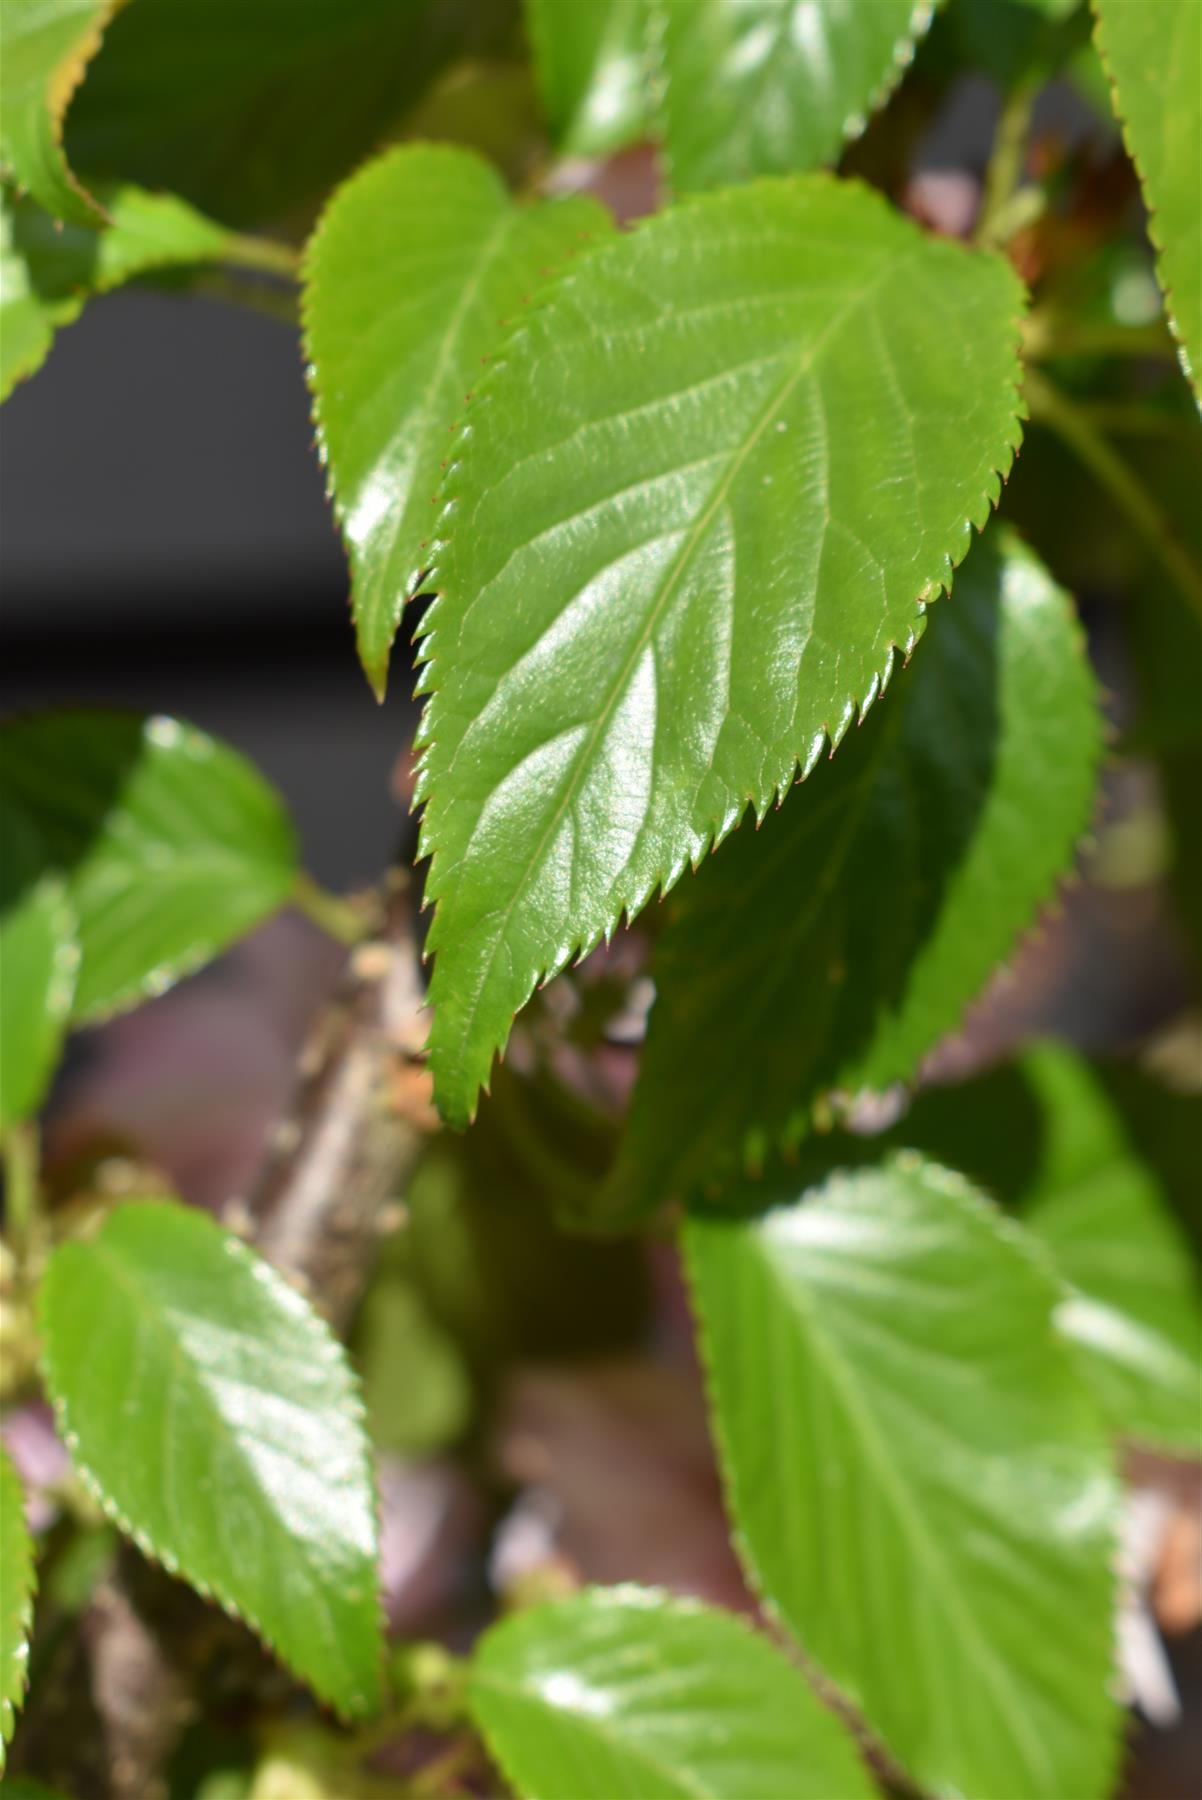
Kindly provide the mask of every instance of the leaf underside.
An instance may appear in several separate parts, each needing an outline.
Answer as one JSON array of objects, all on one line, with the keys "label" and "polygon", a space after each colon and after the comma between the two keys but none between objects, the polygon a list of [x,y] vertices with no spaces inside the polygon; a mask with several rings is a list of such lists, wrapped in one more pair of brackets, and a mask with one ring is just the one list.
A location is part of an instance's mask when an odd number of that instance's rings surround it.
[{"label": "leaf underside", "polygon": [[872,111],[882,104],[905,70],[936,9],[928,0],[871,0],[867,5],[831,0],[656,0],[658,63],[663,92],[662,111],[669,177],[679,193],[809,168],[835,161],[844,143],[862,132]]},{"label": "leaf underside", "polygon": [[47,1384],[77,1466],[112,1518],[149,1554],[247,1622],[321,1697],[347,1716],[369,1712],[379,1699],[381,1627],[376,1590],[376,1532],[373,1484],[356,1388],[341,1348],[309,1305],[262,1261],[206,1215],[173,1203],[148,1201],[123,1205],[91,1240],[70,1240],[54,1253],[41,1287],[40,1317]]},{"label": "leaf underside", "polygon": [[81,961],[72,1010],[75,1019],[91,1019],[162,991],[179,976],[199,966],[286,902],[296,876],[296,846],[291,824],[276,794],[241,756],[198,731],[167,718],[84,709],[19,718],[0,729],[0,784],[11,806],[23,815],[44,845],[48,867],[62,871],[77,918]]},{"label": "leaf underside", "polygon": [[771,1147],[793,1147],[809,1127],[814,1103],[832,1090],[880,1089],[914,1076],[923,1057],[961,1016],[1067,869],[1090,814],[1103,739],[1095,689],[1071,603],[1015,538],[991,532],[970,555],[949,598],[937,606],[921,650],[851,739],[755,834],[745,831],[676,891],[675,915],[656,946],[654,1006],[629,1125],[609,1191],[614,1214],[643,1214],[670,1198],[717,1193],[744,1168],[757,1169]]},{"label": "leaf underside", "polygon": [[842,1726],[822,1707],[802,1677],[768,1641],[731,1615],[646,1589],[593,1590],[520,1614],[493,1627],[479,1643],[472,1665],[470,1695],[473,1713],[516,1791],[525,1796],[554,1795],[556,1800],[612,1800],[619,1794],[654,1800],[868,1800],[875,1793]]},{"label": "leaf underside", "polygon": [[1199,203],[1199,173],[1202,163],[1202,8],[1198,0],[1094,0],[1097,45],[1111,81],[1127,146],[1139,171],[1149,212],[1149,230],[1158,252],[1158,270],[1185,371],[1202,405],[1202,207]]},{"label": "leaf underside", "polygon": [[1013,335],[1022,291],[1006,264],[924,236],[867,188],[818,176],[765,182],[687,202],[593,252],[535,308],[481,384],[450,472],[432,583],[439,595],[426,616],[422,853],[434,855],[426,893],[436,901],[431,1059],[439,1102],[452,1122],[466,1121],[514,1016],[537,982],[612,931],[730,831],[750,803],[761,813],[841,734],[922,630],[925,603],[942,589],[995,501],[1020,434]]},{"label": "leaf underside", "polygon": [[33,1546],[26,1522],[22,1487],[6,1451],[0,1446],[0,1775],[5,1768],[6,1748],[13,1735],[16,1712],[24,1698],[28,1674],[29,1636],[31,1630],[35,1583]]},{"label": "leaf underside", "polygon": [[437,524],[436,495],[450,450],[452,430],[508,317],[515,315],[556,266],[611,224],[603,206],[585,197],[525,206],[514,203],[496,172],[476,155],[453,147],[404,146],[377,160],[338,191],[307,249],[303,304],[306,347],[319,436],[353,569],[352,607],[362,663],[378,696],[384,692],[391,647],[404,604],[418,589]]},{"label": "leaf underside", "polygon": [[1054,1800],[1109,1792],[1120,1716],[1110,1697],[1116,1494],[1102,1434],[1052,1324],[1058,1289],[1029,1250],[964,1181],[907,1152],[868,1169],[830,1177],[795,1201],[748,1222],[692,1218],[685,1228],[686,1254],[709,1380],[712,1412],[741,1552],[766,1599],[921,1788],[936,1794],[1006,1795],[1009,1800]]}]

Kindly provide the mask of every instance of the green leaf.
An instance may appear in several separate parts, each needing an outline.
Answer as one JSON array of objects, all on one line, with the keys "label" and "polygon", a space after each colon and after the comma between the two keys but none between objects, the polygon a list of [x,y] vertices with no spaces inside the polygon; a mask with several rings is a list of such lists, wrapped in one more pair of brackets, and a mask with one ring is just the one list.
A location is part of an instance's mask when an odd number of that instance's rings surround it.
[{"label": "green leaf", "polygon": [[74,1018],[89,1019],[163,990],[182,974],[196,968],[286,902],[296,877],[296,849],[292,827],[276,794],[239,755],[192,728],[163,717],[83,710],[29,716],[0,729],[0,786],[45,842],[51,862],[64,872],[77,918],[82,959],[74,1001]]},{"label": "green leaf", "polygon": [[1195,1095],[1177,1095],[1130,1071],[1091,1066],[1068,1049],[1047,1043],[1030,1050],[1015,1067],[923,1094],[890,1136],[959,1166],[998,1198],[1021,1210],[1025,1223],[1042,1239],[1070,1293],[1056,1315],[1114,1431],[1156,1447],[1189,1455],[1202,1454],[1202,1298],[1195,1255],[1179,1222],[1197,1196],[1197,1148],[1202,1139],[1202,1104]]},{"label": "green leaf", "polygon": [[211,0],[138,0],[119,11],[67,121],[67,144],[76,165],[179,193],[208,213],[231,223],[272,220],[320,196],[378,144],[390,123],[404,115],[451,52],[468,53],[495,28],[499,7],[486,0],[448,7],[446,0],[286,0],[241,0],[214,8]]},{"label": "green leaf", "polygon": [[557,145],[562,154],[591,157],[608,154],[644,136],[651,121],[646,39],[648,0],[535,0],[526,0],[526,21],[545,110]]},{"label": "green leaf", "polygon": [[364,1300],[356,1326],[354,1348],[362,1376],[371,1441],[376,1448],[413,1456],[430,1455],[463,1436],[472,1416],[473,1396],[469,1373],[454,1340],[432,1315],[418,1284],[397,1269],[379,1271]]},{"label": "green leaf", "polygon": [[93,1239],[68,1241],[53,1253],[41,1288],[40,1317],[47,1384],[77,1467],[110,1516],[150,1555],[247,1621],[315,1692],[347,1716],[371,1711],[380,1697],[381,1623],[376,1591],[376,1530],[372,1476],[355,1385],[339,1345],[309,1304],[248,1248],[202,1213],[169,1202],[147,1201],[120,1206]]},{"label": "green leaf", "polygon": [[38,1109],[50,1077],[70,1011],[78,961],[74,915],[61,876],[46,869],[42,845],[21,815],[0,801],[0,1039],[0,1132]]},{"label": "green leaf", "polygon": [[598,248],[535,309],[480,385],[453,469],[425,631],[427,705],[420,730],[429,898],[435,898],[432,1060],[439,1102],[453,1122],[467,1119],[515,1014],[537,982],[632,916],[732,829],[750,800],[761,813],[847,724],[922,629],[924,611],[988,513],[1019,436],[1013,335],[1021,288],[1004,263],[925,236],[869,189],[816,177],[758,184],[689,202]]},{"label": "green leaf", "polygon": [[1122,122],[1128,149],[1139,171],[1150,216],[1149,230],[1158,251],[1158,269],[1184,370],[1202,404],[1202,211],[1198,198],[1198,171],[1202,161],[1202,6],[1198,0],[1094,0],[1097,44],[1113,86],[1116,110]]},{"label": "green leaf", "polygon": [[13,178],[56,218],[94,227],[102,223],[105,212],[72,172],[62,147],[65,112],[120,0],[5,0],[0,65],[0,156]]},{"label": "green leaf", "polygon": [[28,1674],[29,1644],[35,1586],[33,1546],[26,1522],[22,1487],[6,1451],[0,1446],[0,1775],[4,1770],[7,1746],[12,1739],[16,1712],[24,1698]]},{"label": "green leaf", "polygon": [[393,638],[405,603],[419,588],[437,522],[434,499],[450,449],[449,434],[508,315],[517,313],[554,264],[572,255],[591,234],[608,228],[608,216],[599,204],[583,197],[527,207],[514,204],[497,174],[478,157],[457,148],[405,146],[374,162],[339,190],[308,245],[305,277],[306,344],[319,434],[353,568],[352,605],[362,662],[378,697],[383,695]]},{"label": "green leaf", "polygon": [[714,1423],[741,1552],[767,1600],[919,1785],[929,1792],[1042,1800],[1104,1795],[1115,1766],[1119,1715],[1109,1696],[1113,1656],[1115,1488],[1098,1424],[1052,1327],[1058,1288],[1016,1232],[960,1178],[905,1152],[852,1174],[838,1174],[756,1220],[689,1219],[684,1244],[708,1372]]},{"label": "green leaf", "polygon": [[842,0],[658,0],[663,122],[671,183],[680,192],[813,167],[836,160],[844,142],[863,131],[870,113],[884,102],[904,71],[936,10],[930,0],[872,0],[847,4]]},{"label": "green leaf", "polygon": [[554,1795],[556,1800],[613,1800],[618,1794],[656,1800],[867,1800],[874,1792],[841,1725],[823,1708],[801,1675],[769,1642],[733,1616],[647,1589],[589,1590],[570,1599],[526,1611],[493,1627],[480,1642],[470,1670],[470,1699],[473,1712],[510,1783],[525,1797]]},{"label": "green leaf", "polygon": [[127,185],[96,184],[96,192],[113,222],[104,232],[56,223],[31,200],[14,201],[6,190],[0,190],[0,401],[8,397],[16,383],[36,371],[48,352],[56,329],[75,320],[89,296],[110,290],[146,271],[219,259],[226,248],[227,233],[171,195],[153,195]]},{"label": "green leaf", "polygon": [[810,1127],[815,1103],[831,1091],[879,1090],[915,1075],[923,1057],[961,1016],[1070,865],[1076,842],[1088,824],[1103,740],[1095,689],[1071,603],[1017,539],[1002,533],[977,546],[932,621],[922,650],[855,735],[757,834],[746,831],[678,890],[675,915],[656,948],[655,1001],[628,1130],[609,1191],[614,1211],[645,1214],[667,1198],[719,1190],[744,1167],[757,1170],[770,1146],[793,1147]]}]

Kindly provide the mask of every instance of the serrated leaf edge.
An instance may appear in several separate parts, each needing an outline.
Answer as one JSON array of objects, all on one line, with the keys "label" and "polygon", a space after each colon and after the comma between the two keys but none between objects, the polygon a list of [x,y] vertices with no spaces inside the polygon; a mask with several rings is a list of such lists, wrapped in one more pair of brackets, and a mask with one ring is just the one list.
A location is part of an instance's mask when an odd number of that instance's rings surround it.
[{"label": "serrated leaf edge", "polygon": [[[70,104],[86,75],[88,66],[100,49],[107,28],[115,15],[129,0],[103,0],[103,4],[95,17],[76,40],[71,50],[51,72],[44,96],[52,143],[64,181],[80,200],[80,212],[74,222],[99,228],[112,223],[110,215],[100,201],[89,191],[68,162],[64,145],[65,120]],[[51,217],[59,217],[59,209],[45,207]]]},{"label": "serrated leaf edge", "polygon": [[[1129,123],[1122,106],[1118,79],[1113,69],[1106,42],[1107,30],[1103,10],[1103,0],[1090,0],[1094,18],[1092,39],[1106,78],[1113,114],[1118,125],[1125,150],[1137,173],[1141,195],[1147,214],[1147,232],[1156,253],[1157,280],[1163,296],[1165,313],[1183,374],[1194,395],[1197,407],[1202,413],[1202,365],[1196,368],[1172,304],[1173,290],[1168,282],[1165,261],[1166,247],[1160,231],[1158,209],[1153,201],[1142,162],[1134,147]],[[1202,345],[1198,345],[1195,353],[1202,359]]]},{"label": "serrated leaf edge", "polygon": [[[1081,1396],[1083,1413],[1092,1418],[1100,1447],[1106,1450],[1110,1489],[1108,1570],[1112,1592],[1110,1654],[1115,1691],[1106,1715],[1109,1728],[1104,1780],[1097,1791],[1110,1794],[1118,1777],[1123,1741],[1123,1711],[1116,1698],[1120,1665],[1119,1610],[1122,1575],[1120,1485],[1115,1472],[1114,1455],[1094,1398],[1078,1375],[1057,1320],[1064,1287],[1047,1247],[983,1191],[959,1173],[915,1150],[894,1150],[877,1167],[897,1165],[907,1172],[919,1170],[941,1187],[947,1200],[984,1223],[996,1238],[1018,1254],[1046,1291],[1048,1302],[1048,1342],[1059,1349]],[[881,1748],[888,1763],[906,1772],[906,1760],[881,1738],[856,1701],[827,1670],[787,1618],[760,1574],[737,1508],[730,1443],[718,1404],[719,1381],[714,1351],[700,1294],[695,1254],[687,1228],[681,1228],[678,1241],[710,1434],[713,1442],[724,1512],[730,1527],[730,1539],[746,1581],[768,1619],[788,1644],[796,1646],[866,1743]],[[807,1194],[839,1180],[853,1181],[866,1170],[835,1165],[821,1177],[807,1181],[790,1205],[803,1204]],[[753,1225],[760,1214],[749,1218],[727,1218],[728,1226]],[[701,1225],[721,1224],[722,1218],[697,1214]]]},{"label": "serrated leaf edge", "polygon": [[[37,1577],[33,1543],[24,1514],[24,1487],[6,1447],[0,1441],[0,1488],[8,1479],[15,1493],[16,1503],[22,1512],[19,1544],[23,1562],[22,1577],[18,1585],[18,1598],[14,1607],[9,1593],[0,1593],[0,1603],[14,1624],[21,1639],[24,1656],[18,1669],[15,1683],[11,1691],[0,1691],[0,1776],[4,1774],[7,1748],[12,1739],[17,1716],[27,1694],[29,1681],[28,1655],[37,1587]],[[11,1720],[5,1730],[5,1711]]]},{"label": "serrated leaf edge", "polygon": [[[70,1408],[56,1378],[51,1332],[46,1315],[48,1283],[43,1279],[37,1301],[40,1360],[45,1389],[53,1405],[57,1430],[70,1454],[75,1472],[108,1519],[150,1560],[225,1612],[228,1617],[249,1627],[272,1656],[292,1672],[302,1684],[316,1693],[311,1680],[274,1641],[259,1619],[220,1585],[210,1584],[190,1574],[175,1555],[138,1526],[111,1497],[81,1450],[79,1439],[71,1423]],[[380,1506],[359,1379],[345,1349],[319,1312],[305,1300],[325,1360],[343,1375],[346,1387],[344,1414],[357,1428],[365,1451],[360,1473],[372,1497],[374,1593],[379,1642],[383,1644],[386,1620],[378,1578]],[[207,1219],[228,1253],[291,1309],[300,1293],[269,1261],[206,1214],[178,1203],[186,1210]],[[382,1693],[383,1658],[379,1658],[381,1686],[376,1694],[362,1696],[362,1709],[350,1709],[325,1694],[318,1695],[343,1721],[350,1722],[371,1714],[378,1707]],[[74,1240],[68,1239],[59,1248],[64,1249]]]},{"label": "serrated leaf edge", "polygon": [[[384,702],[393,646],[405,609],[422,589],[420,583],[394,603],[394,626],[389,651],[379,664],[366,656],[356,604],[360,573],[358,554],[346,535],[348,511],[336,478],[318,380],[317,358],[312,339],[314,317],[320,309],[316,304],[316,263],[333,219],[347,193],[367,185],[393,163],[406,161],[414,151],[432,153],[449,165],[470,166],[492,176],[499,196],[514,219],[546,203],[537,196],[524,202],[506,188],[493,165],[464,146],[413,138],[369,158],[329,196],[305,244],[302,261],[299,306],[304,373],[311,400],[310,413],[314,429],[314,447],[324,474],[325,496],[335,518],[352,577],[348,601],[359,660],[376,700]],[[463,419],[447,419],[447,435],[458,435],[463,429]],[[513,322],[497,320],[498,341],[503,341]],[[441,513],[441,502],[436,494],[434,532],[436,536]],[[554,282],[558,271],[551,269],[543,275],[543,286]],[[433,535],[430,544],[431,557],[436,547]],[[582,241],[587,242],[590,234],[582,233]]]},{"label": "serrated leaf edge", "polygon": [[[1010,367],[1003,388],[1010,398],[1009,421],[1001,439],[1009,454],[992,468],[979,504],[959,528],[949,549],[933,553],[932,562],[943,565],[916,596],[914,621],[904,640],[894,639],[887,644],[883,663],[863,695],[847,694],[835,719],[817,732],[803,760],[799,754],[762,797],[750,793],[712,824],[708,836],[696,856],[683,856],[642,891],[618,905],[591,937],[574,935],[556,949],[530,983],[525,1000],[569,964],[588,956],[603,940],[607,945],[624,920],[628,927],[656,893],[661,901],[690,867],[695,872],[706,855],[716,851],[751,808],[761,823],[771,805],[779,806],[794,785],[808,777],[826,749],[832,756],[855,719],[862,720],[889,684],[898,651],[907,661],[925,630],[927,608],[951,590],[954,572],[970,548],[973,532],[982,533],[999,501],[1023,438],[1023,425],[1030,416],[1023,396],[1022,327],[1027,308],[1026,289],[1008,263],[993,257],[1012,277],[1015,303]],[[414,633],[419,659],[414,698],[428,697],[414,736],[415,780],[411,811],[424,808],[417,859],[430,858],[421,910],[438,903],[439,846],[429,823],[428,804],[431,798],[429,759],[436,744],[438,659],[432,648],[441,600],[438,557],[449,545],[448,525],[457,509],[458,496],[450,487],[462,466],[460,451],[471,435],[474,413],[492,399],[492,386],[507,366],[508,354],[529,330],[525,318],[513,324],[479,383],[457,432],[455,450],[447,463],[435,536],[431,539],[429,581],[436,595]],[[683,196],[672,205],[673,213],[725,204],[733,192],[820,182],[861,191],[892,216],[893,210],[877,191],[858,178],[842,178],[822,169],[797,175],[763,177],[752,183]],[[612,253],[624,237],[651,229],[662,213],[635,222],[632,232],[606,239],[588,251],[578,266],[546,285],[534,299],[529,311],[542,311],[568,291],[592,257]],[[423,953],[423,962],[439,947],[437,910]],[[482,1092],[490,1093],[491,1070],[506,1040],[493,1048]],[[473,1122],[480,1098],[477,1090],[463,1123]],[[966,250],[973,257],[992,253]],[[437,1031],[437,1007],[431,1040]]]},{"label": "serrated leaf edge", "polygon": [[[873,116],[887,104],[911,66],[916,50],[946,0],[914,0],[905,29],[894,41],[886,67],[876,88],[866,97],[862,111],[850,113],[842,123],[840,141],[814,165],[799,167],[797,173],[810,173],[836,164],[845,149],[864,134]],[[673,158],[667,122],[668,95],[673,79],[666,47],[668,7],[672,0],[649,0],[645,36],[649,63],[652,119],[661,149],[665,185],[670,195],[681,198],[690,190],[677,190],[674,179]],[[751,175],[746,180],[763,179]]]}]

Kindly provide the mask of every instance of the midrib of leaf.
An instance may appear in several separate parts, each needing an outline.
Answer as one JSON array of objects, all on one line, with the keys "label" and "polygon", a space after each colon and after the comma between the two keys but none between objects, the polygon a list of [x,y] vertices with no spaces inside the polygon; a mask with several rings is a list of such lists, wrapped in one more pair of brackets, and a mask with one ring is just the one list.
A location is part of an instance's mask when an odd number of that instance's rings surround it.
[{"label": "midrib of leaf", "polygon": [[857,1431],[866,1456],[878,1472],[881,1487],[891,1497],[896,1515],[920,1562],[930,1572],[930,1591],[940,1597],[946,1614],[955,1622],[969,1650],[975,1649],[982,1670],[999,1703],[1016,1742],[1022,1744],[1029,1767],[1041,1781],[1052,1774],[1037,1735],[1033,1735],[1023,1707],[1004,1667],[947,1573],[935,1541],[928,1532],[920,1510],[914,1506],[872,1414],[859,1394],[856,1374],[821,1327],[813,1309],[804,1298],[801,1284],[789,1283],[773,1257],[756,1242],[757,1257],[783,1300],[785,1309],[796,1316],[838,1396],[849,1424]]},{"label": "midrib of leaf", "polygon": [[593,1715],[562,1709],[517,1684],[505,1681],[491,1672],[485,1673],[476,1668],[472,1675],[473,1685],[489,1688],[510,1702],[517,1702],[538,1717],[548,1712],[562,1720],[566,1714],[585,1736],[590,1734],[620,1759],[625,1759],[646,1769],[658,1779],[674,1786],[690,1800],[713,1800],[713,1796],[684,1775],[680,1769],[661,1760],[641,1746],[636,1747],[606,1731]]},{"label": "midrib of leaf", "polygon": [[[236,1453],[235,1458],[255,1492],[259,1490],[259,1477],[230,1430],[226,1419],[208,1393],[168,1323],[170,1309],[159,1308],[149,1303],[144,1287],[131,1277],[122,1263],[99,1238],[88,1247],[107,1266],[117,1285],[130,1296],[132,1314],[141,1320],[143,1328],[166,1352],[165,1362],[177,1378],[171,1383],[172,1405],[177,1388],[185,1388],[217,1428],[212,1434]],[[310,1603],[316,1602],[320,1610],[323,1634],[334,1649],[336,1659],[344,1664],[335,1623],[319,1579],[315,1579],[306,1544],[289,1535],[289,1554],[303,1560],[309,1573]],[[262,1622],[235,1597],[225,1582],[219,1588],[215,1582],[212,1590],[272,1648],[277,1648]],[[147,1542],[153,1555],[171,1571],[182,1566],[175,1554],[154,1543],[139,1526],[138,1533]],[[106,1504],[111,1500],[76,1449],[81,1468]],[[120,1522],[127,1531],[132,1525],[117,1508]],[[225,1545],[226,1557],[232,1565],[238,1560]],[[136,1352],[140,1360],[143,1353],[140,1329]],[[225,1516],[219,1506],[214,1512],[215,1520]]]},{"label": "midrib of leaf", "polygon": [[[646,620],[585,743],[573,758],[572,771],[556,809],[538,841],[505,907],[495,916],[499,919],[468,1009],[463,1038],[469,1037],[513,911],[524,895],[531,876],[574,800],[597,744],[623,695],[677,586],[743,467],[765,432],[811,370],[824,345],[873,297],[887,279],[897,279],[913,258],[913,252],[882,271],[835,313],[806,351],[733,457],[701,514],[690,527],[678,555],[647,612]],[[487,811],[482,805],[477,816],[473,837]],[[829,482],[829,456],[823,482]],[[470,853],[471,837],[462,855]]]},{"label": "midrib of leaf", "polygon": [[[433,371],[422,398],[420,409],[423,426],[428,430],[434,417],[435,399],[445,379],[452,352],[472,307],[478,298],[485,274],[500,253],[501,247],[515,225],[523,216],[520,209],[511,203],[497,220],[482,247],[474,272],[462,289],[443,337]],[[408,505],[391,509],[386,543],[377,564],[383,575],[391,562],[402,525],[408,517]],[[356,615],[362,617],[367,605],[366,596],[356,609]],[[378,584],[372,583],[368,591],[374,596],[378,591]],[[360,550],[355,548],[356,565],[360,560]]]}]

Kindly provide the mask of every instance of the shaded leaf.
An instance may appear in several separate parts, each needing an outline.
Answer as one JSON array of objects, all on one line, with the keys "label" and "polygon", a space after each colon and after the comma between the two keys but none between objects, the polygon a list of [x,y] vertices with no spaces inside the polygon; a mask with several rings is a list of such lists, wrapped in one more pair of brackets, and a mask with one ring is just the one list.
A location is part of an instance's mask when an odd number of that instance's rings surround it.
[{"label": "shaded leaf", "polygon": [[526,19],[544,106],[558,150],[567,155],[598,156],[613,152],[645,135],[649,124],[650,103],[646,37],[649,0],[536,0],[526,0]]},{"label": "shaded leaf", "polygon": [[0,401],[6,398],[18,382],[36,371],[48,352],[56,329],[75,320],[89,296],[111,290],[138,275],[154,269],[220,259],[228,234],[183,202],[168,195],[153,195],[127,185],[96,184],[96,191],[113,222],[104,232],[55,223],[33,200],[14,201],[6,190],[0,190]]},{"label": "shaded leaf", "polygon": [[1017,1234],[960,1178],[905,1152],[852,1174],[838,1174],[755,1221],[690,1219],[684,1241],[709,1377],[715,1428],[741,1550],[765,1597],[921,1787],[936,1793],[1046,1800],[1106,1793],[1115,1768],[1119,1714],[1109,1695],[1113,1656],[1115,1488],[1102,1435],[1052,1323],[1058,1288]]},{"label": "shaded leaf", "polygon": [[128,1203],[108,1217],[97,1237],[67,1242],[54,1252],[41,1287],[40,1316],[47,1383],[77,1467],[108,1513],[147,1553],[243,1618],[323,1698],[347,1716],[370,1711],[379,1699],[381,1624],[376,1589],[376,1529],[371,1472],[356,1390],[341,1348],[309,1304],[239,1240],[222,1231],[207,1215],[165,1201]]},{"label": "shaded leaf", "polygon": [[417,1283],[397,1269],[379,1270],[364,1300],[356,1326],[354,1347],[363,1378],[364,1397],[372,1446],[415,1456],[431,1454],[461,1437],[472,1417],[473,1395],[469,1373],[453,1339],[432,1316]]},{"label": "shaded leaf", "polygon": [[276,794],[241,756],[198,731],[168,718],[81,709],[20,718],[0,729],[0,781],[11,805],[21,811],[44,842],[51,862],[64,873],[77,918],[82,959],[74,998],[74,1018],[91,1018],[160,991],[208,959],[286,902],[297,873],[293,828]]},{"label": "shaded leaf", "polygon": [[864,130],[868,115],[886,99],[906,68],[936,9],[930,0],[871,0],[867,5],[836,0],[656,0],[663,120],[670,179],[678,192],[810,168],[836,160],[845,141]]},{"label": "shaded leaf", "polygon": [[13,178],[56,218],[94,227],[103,223],[104,210],[73,174],[62,147],[65,112],[121,0],[5,0],[0,65],[0,155]]},{"label": "shaded leaf", "polygon": [[0,801],[0,1130],[38,1110],[49,1080],[70,1011],[78,961],[74,916],[62,876],[46,868],[41,843],[20,814]]},{"label": "shaded leaf", "polygon": [[1199,205],[1198,172],[1202,162],[1202,7],[1197,0],[1093,0],[1097,23],[1096,41],[1114,89],[1115,104],[1128,148],[1139,171],[1150,215],[1149,230],[1158,251],[1158,269],[1184,369],[1202,403],[1202,209]]},{"label": "shaded leaf", "polygon": [[815,1102],[832,1090],[882,1089],[914,1076],[925,1053],[954,1026],[1070,865],[1076,843],[1088,824],[1103,740],[1095,690],[1072,605],[1017,539],[1000,533],[977,546],[933,618],[922,650],[857,732],[757,834],[745,831],[677,891],[675,916],[656,947],[655,1001],[631,1117],[610,1190],[614,1211],[646,1212],[667,1198],[718,1190],[745,1166],[758,1167],[770,1146],[794,1146],[810,1127]]},{"label": "shaded leaf", "polygon": [[538,980],[611,931],[731,830],[750,801],[762,812],[835,739],[922,629],[924,605],[944,585],[996,496],[1018,434],[1013,334],[1020,286],[1003,263],[924,236],[868,189],[819,177],[757,184],[679,206],[591,253],[531,315],[481,384],[453,467],[432,584],[440,595],[425,617],[428,701],[422,723],[423,854],[434,854],[427,894],[437,901],[431,1059],[439,1101],[450,1120],[466,1121],[513,1017]]},{"label": "shaded leaf", "polygon": [[654,1800],[866,1800],[875,1793],[842,1726],[821,1706],[801,1675],[769,1642],[736,1617],[648,1589],[592,1589],[570,1599],[524,1612],[493,1627],[479,1643],[469,1674],[471,1708],[507,1778],[523,1797],[555,1795],[555,1800],[611,1800],[619,1794]]},{"label": "shaded leaf", "polygon": [[22,1487],[6,1451],[0,1446],[0,1774],[5,1769],[6,1747],[12,1739],[16,1713],[24,1697],[28,1676],[29,1644],[35,1587],[33,1546],[26,1522]]},{"label": "shaded leaf", "polygon": [[449,434],[505,321],[545,279],[551,265],[573,254],[590,233],[608,228],[608,216],[600,205],[584,197],[532,206],[516,205],[496,173],[477,156],[457,148],[404,146],[377,160],[339,190],[308,246],[305,275],[305,334],[319,435],[353,566],[352,604],[361,660],[378,696],[384,691],[391,648],[403,606],[419,587],[437,520],[434,498],[450,448]]},{"label": "shaded leaf", "polygon": [[210,0],[138,0],[118,13],[68,119],[67,144],[78,166],[176,192],[223,221],[270,220],[321,195],[379,142],[387,126],[405,113],[452,50],[467,52],[505,15],[504,0],[289,0],[245,0],[215,8]]}]

